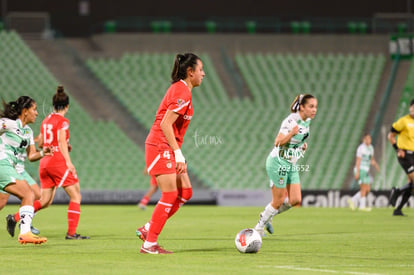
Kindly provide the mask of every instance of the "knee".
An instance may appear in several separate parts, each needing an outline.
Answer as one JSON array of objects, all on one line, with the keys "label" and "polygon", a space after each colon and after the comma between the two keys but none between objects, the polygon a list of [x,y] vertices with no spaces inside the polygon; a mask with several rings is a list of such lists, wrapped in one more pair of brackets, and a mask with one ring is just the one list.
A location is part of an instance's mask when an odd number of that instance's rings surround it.
[{"label": "knee", "polygon": [[292,206],[300,205],[301,203],[301,197],[291,197],[293,198],[289,198],[289,204]]},{"label": "knee", "polygon": [[187,201],[192,198],[193,192],[192,188],[183,188],[181,197],[183,197],[181,198]]}]

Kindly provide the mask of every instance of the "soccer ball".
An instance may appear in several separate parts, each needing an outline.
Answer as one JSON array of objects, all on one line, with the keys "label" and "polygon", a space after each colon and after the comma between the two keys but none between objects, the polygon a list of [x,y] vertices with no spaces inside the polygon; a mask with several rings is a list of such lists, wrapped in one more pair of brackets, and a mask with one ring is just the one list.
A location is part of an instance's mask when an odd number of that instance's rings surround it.
[{"label": "soccer ball", "polygon": [[236,236],[235,241],[236,248],[237,248],[239,252],[244,253],[257,253],[261,247],[262,243],[262,239],[260,235],[256,230],[249,228],[241,230]]}]

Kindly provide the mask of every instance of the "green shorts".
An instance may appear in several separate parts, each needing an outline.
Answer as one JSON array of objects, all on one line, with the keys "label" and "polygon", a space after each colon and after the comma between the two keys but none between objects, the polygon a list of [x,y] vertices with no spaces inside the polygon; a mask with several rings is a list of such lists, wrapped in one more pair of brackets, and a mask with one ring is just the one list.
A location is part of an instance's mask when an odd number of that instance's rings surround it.
[{"label": "green shorts", "polygon": [[[369,172],[362,170],[360,170],[358,182],[358,184],[370,184],[372,183],[372,179],[370,175],[369,176]],[[354,168],[354,176],[356,172],[356,171]]]},{"label": "green shorts", "polygon": [[285,188],[287,184],[300,184],[300,179],[298,171],[297,166],[282,158],[277,157],[273,157],[269,155],[266,161],[266,169],[268,176],[270,180],[270,187],[274,186],[277,188]]},{"label": "green shorts", "polygon": [[17,173],[16,169],[13,167],[7,159],[4,159],[0,160],[0,190],[2,190],[3,191],[5,187],[11,183],[17,182],[15,181],[17,180],[23,180],[23,176]]}]

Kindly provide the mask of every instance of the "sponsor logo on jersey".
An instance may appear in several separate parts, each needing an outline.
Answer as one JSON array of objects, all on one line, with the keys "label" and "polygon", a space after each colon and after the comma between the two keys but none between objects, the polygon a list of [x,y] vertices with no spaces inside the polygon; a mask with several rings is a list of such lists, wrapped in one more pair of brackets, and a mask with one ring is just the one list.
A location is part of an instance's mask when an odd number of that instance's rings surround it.
[{"label": "sponsor logo on jersey", "polygon": [[186,102],[182,99],[178,99],[177,101],[177,105],[180,107],[182,107],[185,103]]},{"label": "sponsor logo on jersey", "polygon": [[186,115],[185,116],[184,114],[183,119],[187,120],[191,120],[192,118],[192,116]]}]

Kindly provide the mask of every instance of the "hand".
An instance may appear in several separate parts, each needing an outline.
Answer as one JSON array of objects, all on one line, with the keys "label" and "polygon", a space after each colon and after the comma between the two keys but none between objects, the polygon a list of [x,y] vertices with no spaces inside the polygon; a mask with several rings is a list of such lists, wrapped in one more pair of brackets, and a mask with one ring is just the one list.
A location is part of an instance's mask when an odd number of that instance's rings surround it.
[{"label": "hand", "polygon": [[298,125],[295,125],[292,129],[290,133],[293,135],[291,136],[293,136],[299,133],[299,129]]},{"label": "hand", "polygon": [[356,172],[355,176],[355,180],[358,180],[359,178],[359,172]]},{"label": "hand", "polygon": [[302,146],[302,150],[305,152],[307,148],[307,143],[305,142]]},{"label": "hand", "polygon": [[76,179],[77,177],[77,173],[75,167],[72,163],[67,163],[67,165],[69,172],[71,172]]},{"label": "hand", "polygon": [[401,149],[398,149],[397,153],[397,157],[400,158],[404,158],[405,156],[405,151]]},{"label": "hand", "polygon": [[185,159],[180,149],[178,149],[174,151],[175,158],[176,164],[176,168],[177,174],[186,173],[187,167]]},{"label": "hand", "polygon": [[54,146],[48,146],[50,147],[45,147],[41,150],[43,150],[43,154],[47,156],[52,156],[54,152],[53,147]]}]

